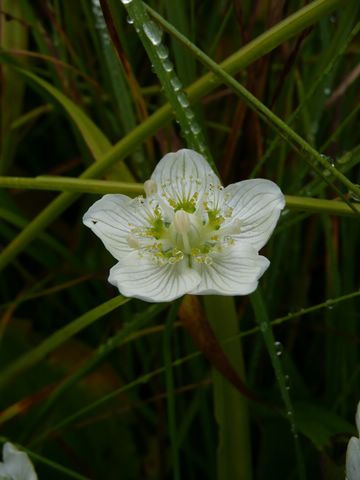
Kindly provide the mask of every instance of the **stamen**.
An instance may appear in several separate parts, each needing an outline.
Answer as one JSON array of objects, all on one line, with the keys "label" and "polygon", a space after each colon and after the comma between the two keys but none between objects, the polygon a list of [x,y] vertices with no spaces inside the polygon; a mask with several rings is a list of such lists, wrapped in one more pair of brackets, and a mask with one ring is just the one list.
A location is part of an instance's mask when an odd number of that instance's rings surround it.
[{"label": "stamen", "polygon": [[157,193],[157,185],[155,181],[151,179],[144,181],[144,190],[147,198]]},{"label": "stamen", "polygon": [[140,242],[139,241],[134,234],[129,234],[127,238],[127,242],[129,246],[129,247],[137,250],[141,248]]}]

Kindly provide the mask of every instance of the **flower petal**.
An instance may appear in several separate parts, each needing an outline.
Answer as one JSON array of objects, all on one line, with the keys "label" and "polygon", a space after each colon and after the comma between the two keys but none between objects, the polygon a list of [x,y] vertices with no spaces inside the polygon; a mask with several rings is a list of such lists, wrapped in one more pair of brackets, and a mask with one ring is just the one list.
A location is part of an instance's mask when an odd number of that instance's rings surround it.
[{"label": "flower petal", "polygon": [[158,193],[169,202],[169,199],[177,204],[185,204],[192,199],[196,199],[201,200],[202,195],[206,192],[211,184],[216,185],[220,185],[220,181],[203,156],[192,150],[188,149],[182,149],[176,152],[166,154],[160,161],[156,167],[151,177],[156,183],[158,187]]},{"label": "flower petal", "polygon": [[140,208],[136,208],[136,201],[124,195],[119,194],[117,195],[106,195],[94,203],[85,214],[83,218],[83,223],[93,231],[101,240],[108,251],[118,260],[132,251],[128,244],[128,236],[131,229],[131,225],[139,226],[144,224]]},{"label": "flower petal", "polygon": [[139,252],[133,252],[110,269],[109,282],[118,288],[120,292],[125,296],[138,298],[150,302],[168,302],[180,297],[194,288],[200,281],[199,275],[195,270],[188,268],[186,259],[173,264],[158,265],[154,264],[151,258],[145,255],[140,255]]},{"label": "flower petal", "polygon": [[258,255],[255,249],[249,244],[237,244],[220,253],[215,253],[211,254],[212,263],[209,265],[194,262],[193,266],[199,273],[201,277],[201,282],[189,293],[203,295],[207,294],[230,295],[246,295],[252,293],[257,287],[259,279],[268,267],[270,263],[265,257]]},{"label": "flower petal", "polygon": [[265,245],[274,229],[279,217],[281,211],[285,205],[285,199],[279,187],[271,181],[264,179],[251,179],[232,184],[225,188],[224,193],[228,198],[227,203],[233,210],[232,218],[236,218],[240,220],[240,234],[234,235],[234,239],[245,240],[252,245],[258,250]]},{"label": "flower petal", "polygon": [[19,480],[37,480],[37,476],[34,469],[32,464],[29,459],[26,453],[20,451],[13,445],[9,442],[6,442],[3,448],[3,455],[4,463],[0,465],[0,474],[5,475],[5,478],[9,478]]},{"label": "flower petal", "polygon": [[360,480],[360,442],[359,438],[352,437],[348,444],[346,455],[346,480]]}]

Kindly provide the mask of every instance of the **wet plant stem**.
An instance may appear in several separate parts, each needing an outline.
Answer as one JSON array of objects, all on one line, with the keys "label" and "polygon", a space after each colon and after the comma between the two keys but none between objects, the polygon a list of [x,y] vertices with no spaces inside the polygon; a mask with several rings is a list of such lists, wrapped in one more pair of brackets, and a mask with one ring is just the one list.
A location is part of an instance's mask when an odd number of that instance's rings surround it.
[{"label": "wet plant stem", "polygon": [[[215,416],[219,426],[219,442],[217,456],[217,480],[235,479],[240,480],[250,480],[252,476],[251,455],[251,447],[247,401],[217,370],[213,369],[214,400]],[[233,297],[207,296],[204,301],[207,317],[215,334],[220,342],[239,333],[238,322]],[[241,378],[245,380],[245,369],[240,338],[238,341],[226,344],[224,348],[225,353]],[[223,321],[219,321],[220,317]]]}]

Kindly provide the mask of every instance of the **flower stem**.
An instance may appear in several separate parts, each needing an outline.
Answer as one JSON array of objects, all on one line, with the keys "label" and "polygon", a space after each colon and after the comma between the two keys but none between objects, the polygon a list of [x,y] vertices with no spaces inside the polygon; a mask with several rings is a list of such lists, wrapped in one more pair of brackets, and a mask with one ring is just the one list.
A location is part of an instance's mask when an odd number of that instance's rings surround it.
[{"label": "flower stem", "polygon": [[172,344],[173,326],[180,303],[181,299],[172,303],[167,318],[163,338],[163,352],[165,368],[165,374],[167,397],[167,410],[171,448],[171,452],[173,472],[173,480],[180,480],[180,467],[178,447],[178,440],[176,424],[175,388],[174,381],[172,359]]},{"label": "flower stem", "polygon": [[[219,445],[217,455],[217,464],[218,480],[227,480],[231,479],[242,480],[250,480],[252,476],[250,435],[249,428],[248,407],[245,399],[240,394],[215,368],[213,374],[215,413],[216,419],[219,425]],[[233,297],[207,296],[205,300],[205,310],[214,332],[220,342],[239,333],[237,317]],[[225,344],[224,348],[225,352],[242,379],[244,379],[245,371],[241,345],[240,341]],[[220,317],[223,321],[219,322]]]}]

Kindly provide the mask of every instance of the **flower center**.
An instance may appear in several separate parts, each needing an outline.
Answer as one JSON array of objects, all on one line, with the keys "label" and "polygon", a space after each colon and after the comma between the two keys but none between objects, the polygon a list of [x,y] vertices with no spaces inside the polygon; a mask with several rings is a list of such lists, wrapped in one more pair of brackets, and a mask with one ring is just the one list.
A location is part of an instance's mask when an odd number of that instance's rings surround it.
[{"label": "flower center", "polygon": [[231,219],[232,209],[227,206],[221,187],[211,185],[209,191],[203,195],[202,199],[198,201],[198,193],[193,191],[189,204],[177,197],[176,201],[166,196],[166,205],[156,193],[156,188],[151,184],[146,184],[146,190],[152,191],[146,200],[141,197],[136,200],[144,220],[144,226],[132,226],[128,238],[129,246],[139,251],[140,255],[148,255],[155,264],[161,265],[177,263],[187,257],[190,267],[192,262],[208,264],[212,264],[212,255],[234,244],[232,235],[240,233],[240,221]]}]

